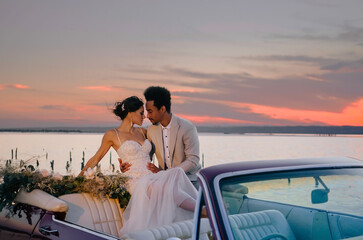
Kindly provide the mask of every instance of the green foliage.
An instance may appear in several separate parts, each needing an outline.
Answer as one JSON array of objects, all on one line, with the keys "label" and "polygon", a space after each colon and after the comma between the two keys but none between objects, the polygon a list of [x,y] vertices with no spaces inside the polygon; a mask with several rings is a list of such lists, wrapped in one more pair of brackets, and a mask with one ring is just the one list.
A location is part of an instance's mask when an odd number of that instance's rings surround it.
[{"label": "green foliage", "polygon": [[111,175],[105,175],[100,172],[93,172],[86,177],[84,176],[76,177],[72,175],[61,176],[60,174],[55,174],[51,175],[45,170],[40,171],[35,169],[31,164],[27,166],[21,163],[19,168],[15,168],[8,164],[4,167],[0,167],[0,211],[5,207],[11,208],[13,205],[14,199],[21,189],[24,189],[29,192],[35,189],[39,189],[56,197],[66,194],[83,192],[92,194],[101,197],[108,196],[109,198],[118,199],[122,208],[126,206],[131,196],[125,187],[127,182],[127,178],[119,174]]}]

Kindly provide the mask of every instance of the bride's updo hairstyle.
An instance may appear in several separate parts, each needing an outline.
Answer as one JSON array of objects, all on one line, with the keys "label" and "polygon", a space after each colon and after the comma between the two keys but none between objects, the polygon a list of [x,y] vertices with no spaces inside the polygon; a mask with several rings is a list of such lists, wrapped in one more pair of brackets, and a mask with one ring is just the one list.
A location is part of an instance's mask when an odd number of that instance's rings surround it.
[{"label": "bride's updo hairstyle", "polygon": [[125,99],[121,102],[116,102],[115,104],[115,108],[113,109],[113,113],[120,118],[121,118],[121,120],[125,119],[125,118],[129,112],[133,112],[137,111],[140,107],[142,107],[144,103],[143,102],[141,99],[135,96],[132,96]]}]

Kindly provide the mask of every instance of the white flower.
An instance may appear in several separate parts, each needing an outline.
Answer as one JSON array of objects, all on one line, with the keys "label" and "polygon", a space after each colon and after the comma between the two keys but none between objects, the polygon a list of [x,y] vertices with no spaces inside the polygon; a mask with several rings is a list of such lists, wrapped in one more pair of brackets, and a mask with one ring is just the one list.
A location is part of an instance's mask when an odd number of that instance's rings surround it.
[{"label": "white flower", "polygon": [[88,168],[86,172],[85,170],[84,176],[88,179],[93,179],[95,177],[95,173],[96,173],[94,169],[90,168]]},{"label": "white flower", "polygon": [[48,170],[44,169],[43,168],[40,172],[41,176],[44,178],[49,176],[50,174]]},{"label": "white flower", "polygon": [[101,177],[96,177],[95,180],[97,183],[102,184],[104,183],[104,179]]},{"label": "white flower", "polygon": [[52,175],[53,179],[56,180],[62,180],[63,178],[63,177],[60,173],[56,172],[56,173]]}]

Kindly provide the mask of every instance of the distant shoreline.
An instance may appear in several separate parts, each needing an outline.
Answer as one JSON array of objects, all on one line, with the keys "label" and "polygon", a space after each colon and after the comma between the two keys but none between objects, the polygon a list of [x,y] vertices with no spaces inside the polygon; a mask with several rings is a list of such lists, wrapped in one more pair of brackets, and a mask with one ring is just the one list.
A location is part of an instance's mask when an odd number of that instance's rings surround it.
[{"label": "distant shoreline", "polygon": [[[363,135],[363,126],[294,126],[197,126],[198,132],[201,133],[212,133],[235,134],[307,134],[328,135],[326,136],[335,135]],[[6,132],[39,133],[43,132],[50,133],[103,133],[107,130],[114,127],[110,126],[108,127],[60,127],[38,128],[4,128],[0,129],[0,132]]]}]

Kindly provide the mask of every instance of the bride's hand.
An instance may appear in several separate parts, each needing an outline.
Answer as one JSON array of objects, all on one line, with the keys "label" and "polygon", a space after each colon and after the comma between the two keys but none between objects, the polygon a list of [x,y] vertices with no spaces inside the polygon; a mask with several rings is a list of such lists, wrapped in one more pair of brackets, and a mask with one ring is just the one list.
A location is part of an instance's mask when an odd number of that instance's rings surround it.
[{"label": "bride's hand", "polygon": [[125,162],[127,163],[123,163],[121,159],[119,157],[118,160],[120,164],[120,169],[122,173],[124,173],[128,171],[132,165],[132,164]]},{"label": "bride's hand", "polygon": [[162,170],[160,170],[160,169],[156,167],[153,163],[148,162],[147,165],[147,169],[154,173],[156,173]]}]

